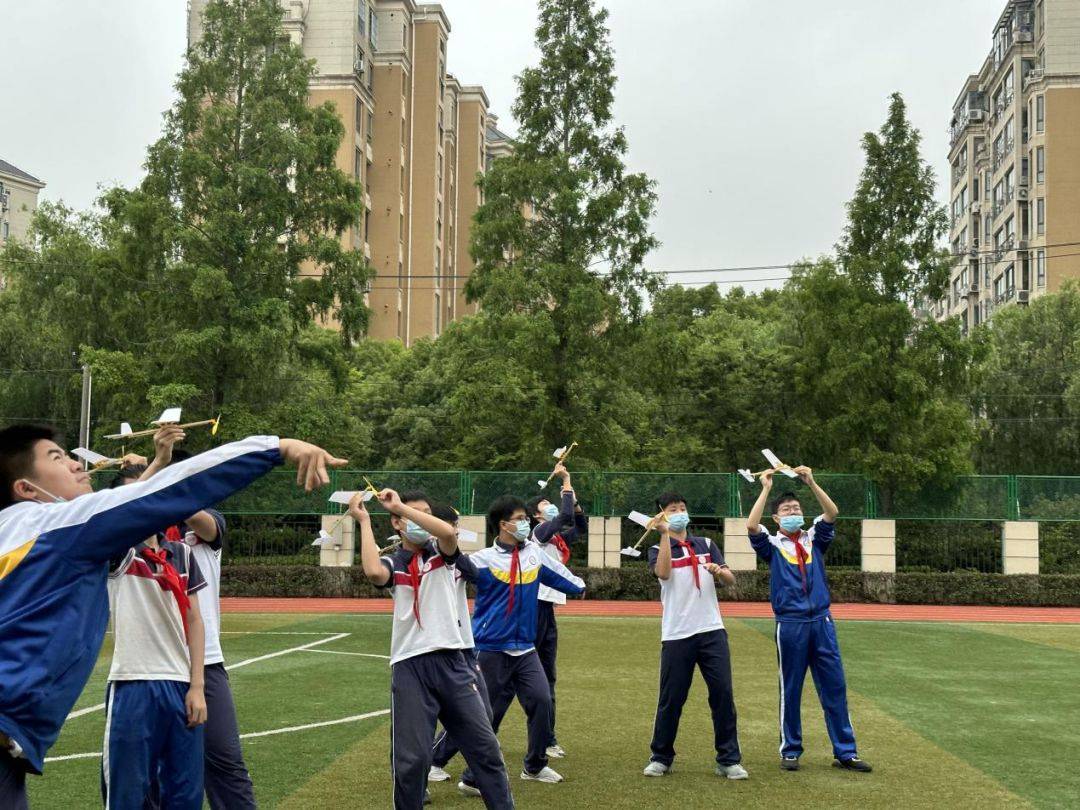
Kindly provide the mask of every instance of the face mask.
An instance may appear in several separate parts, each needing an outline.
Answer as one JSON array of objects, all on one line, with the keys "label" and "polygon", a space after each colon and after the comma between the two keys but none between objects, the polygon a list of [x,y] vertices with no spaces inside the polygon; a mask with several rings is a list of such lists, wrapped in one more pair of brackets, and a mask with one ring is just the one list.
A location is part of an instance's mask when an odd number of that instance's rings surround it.
[{"label": "face mask", "polygon": [[56,496],[46,490],[38,485],[35,484],[27,479],[20,479],[24,482],[28,484],[37,491],[52,499],[52,502],[59,503],[67,502],[67,499]]},{"label": "face mask", "polygon": [[520,542],[527,540],[530,532],[530,522],[526,519],[522,519],[515,522],[515,531],[512,533],[515,539]]},{"label": "face mask", "polygon": [[430,533],[416,524],[412,520],[407,520],[404,535],[409,541],[417,544],[421,544],[428,541],[433,537]]},{"label": "face mask", "polygon": [[550,503],[542,509],[542,514],[545,519],[549,521],[555,519],[559,513],[559,508],[555,505]]},{"label": "face mask", "polygon": [[681,532],[686,529],[690,521],[688,513],[684,512],[680,512],[667,516],[666,521],[670,529],[677,532]]},{"label": "face mask", "polygon": [[801,515],[786,515],[781,517],[779,522],[781,529],[789,533],[794,533],[803,528],[805,518]]}]

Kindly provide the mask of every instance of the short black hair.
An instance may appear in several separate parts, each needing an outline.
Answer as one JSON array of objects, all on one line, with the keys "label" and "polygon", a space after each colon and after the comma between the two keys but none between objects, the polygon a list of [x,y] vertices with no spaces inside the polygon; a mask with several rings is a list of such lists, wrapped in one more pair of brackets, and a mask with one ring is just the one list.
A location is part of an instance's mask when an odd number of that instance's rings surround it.
[{"label": "short black hair", "polygon": [[57,441],[57,433],[52,427],[38,424],[19,424],[0,430],[0,510],[15,503],[13,488],[15,482],[29,475],[33,467],[35,445],[40,441]]},{"label": "short black hair", "polygon": [[402,503],[421,502],[428,504],[429,508],[433,508],[433,504],[424,491],[416,489],[418,490],[410,490],[399,493],[399,497]]},{"label": "short black hair", "polygon": [[550,500],[545,495],[538,495],[530,498],[526,501],[525,505],[527,516],[530,521],[531,526],[535,528],[541,521],[535,517],[538,510],[538,506],[541,501]]},{"label": "short black hair", "polygon": [[170,465],[187,460],[193,456],[191,452],[185,449],[179,448],[173,449]]},{"label": "short black hair", "polygon": [[487,527],[488,535],[493,538],[498,535],[500,522],[508,521],[513,513],[519,509],[525,510],[526,506],[524,502],[516,496],[509,494],[504,494],[491,503],[487,515]]},{"label": "short black hair", "polygon": [[673,503],[682,503],[688,505],[685,497],[679,493],[674,491],[667,491],[658,496],[656,500],[658,511],[664,511],[666,507]]},{"label": "short black hair", "polygon": [[136,480],[146,471],[148,465],[138,464],[132,464],[120,468],[109,484],[109,489],[114,489],[122,485],[127,481]]},{"label": "short black hair", "polygon": [[460,515],[450,504],[438,503],[431,506],[433,516],[453,526],[458,524]]},{"label": "short black hair", "polygon": [[787,491],[775,497],[772,503],[772,514],[778,514],[779,507],[784,503],[791,501],[800,502],[796,494],[792,491]]}]

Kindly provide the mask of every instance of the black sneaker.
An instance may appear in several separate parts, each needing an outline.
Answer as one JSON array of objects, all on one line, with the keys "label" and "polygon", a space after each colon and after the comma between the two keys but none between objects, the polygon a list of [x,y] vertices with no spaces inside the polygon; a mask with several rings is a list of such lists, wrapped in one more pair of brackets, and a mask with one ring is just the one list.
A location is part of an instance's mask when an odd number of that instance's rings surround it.
[{"label": "black sneaker", "polygon": [[854,771],[868,773],[872,771],[872,767],[867,763],[857,757],[843,760],[834,760],[833,766],[839,768]]},{"label": "black sneaker", "polygon": [[797,771],[801,768],[797,757],[782,757],[780,764],[780,769],[788,771]]}]

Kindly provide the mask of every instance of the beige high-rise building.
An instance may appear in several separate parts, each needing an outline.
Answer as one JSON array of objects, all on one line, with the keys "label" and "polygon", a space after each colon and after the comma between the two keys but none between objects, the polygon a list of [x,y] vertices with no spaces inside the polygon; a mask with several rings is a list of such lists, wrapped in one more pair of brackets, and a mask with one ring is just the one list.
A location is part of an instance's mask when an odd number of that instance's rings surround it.
[{"label": "beige high-rise building", "polygon": [[1029,302],[1035,296],[1058,290],[1066,279],[1080,278],[1080,0],[1014,0],[1007,4],[994,29],[991,49],[979,72],[967,78],[954,107],[950,130],[951,223],[950,238],[955,260],[946,297],[934,305],[935,317],[959,316],[965,330],[988,320],[998,307]]},{"label": "beige high-rise building", "polygon": [[26,238],[33,213],[37,206],[39,192],[46,185],[33,176],[0,158],[0,248],[2,248],[9,238],[21,240]]},{"label": "beige high-rise building", "polygon": [[[441,6],[419,4],[411,0],[283,0],[286,34],[317,64],[317,74],[311,83],[311,103],[334,102],[346,130],[338,155],[338,167],[353,174],[365,189],[365,213],[346,241],[365,253],[376,272],[368,297],[371,310],[370,337],[414,343],[419,337],[439,335],[450,321],[474,311],[464,300],[464,285],[473,266],[468,249],[471,220],[481,198],[474,179],[485,170],[492,156],[507,153],[509,140],[495,128],[486,93],[480,86],[462,85],[446,71],[451,26]],[[189,0],[189,42],[196,41],[201,31],[201,14],[208,0]]]}]

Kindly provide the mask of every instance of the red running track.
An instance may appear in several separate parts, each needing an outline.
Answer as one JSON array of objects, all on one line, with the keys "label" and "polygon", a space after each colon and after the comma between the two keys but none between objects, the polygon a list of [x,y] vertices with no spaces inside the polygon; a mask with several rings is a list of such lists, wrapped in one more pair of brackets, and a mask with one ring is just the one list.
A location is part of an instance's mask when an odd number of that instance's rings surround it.
[{"label": "red running track", "polygon": [[[834,618],[852,620],[1019,623],[1048,623],[1063,624],[1080,623],[1080,608],[910,605],[848,603],[831,606]],[[388,599],[306,598],[239,598],[221,598],[222,611],[229,613],[333,613],[388,614],[392,611],[392,601]],[[570,616],[659,617],[661,605],[657,601],[588,601],[574,600],[557,609],[560,614]],[[770,604],[762,602],[721,602],[722,615],[734,618],[772,618]]]}]

